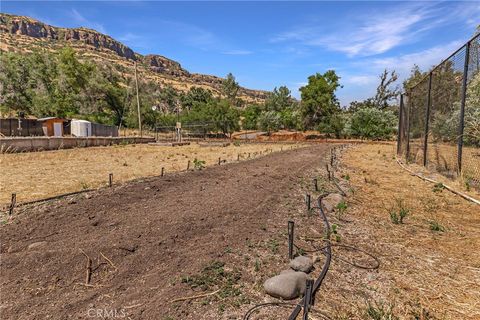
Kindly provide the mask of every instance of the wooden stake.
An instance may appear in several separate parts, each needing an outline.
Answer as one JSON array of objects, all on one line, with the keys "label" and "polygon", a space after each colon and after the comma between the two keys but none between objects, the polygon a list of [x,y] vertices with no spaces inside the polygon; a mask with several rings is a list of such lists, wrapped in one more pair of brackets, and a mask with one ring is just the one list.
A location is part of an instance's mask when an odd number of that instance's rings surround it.
[{"label": "wooden stake", "polygon": [[9,209],[9,215],[12,215],[14,211],[14,208],[16,204],[16,193],[12,193],[11,198],[11,203]]},{"label": "wooden stake", "polygon": [[187,172],[190,168],[190,160],[188,160],[187,167]]},{"label": "wooden stake", "polygon": [[109,187],[112,187],[113,183],[113,173],[110,173],[109,176]]},{"label": "wooden stake", "polygon": [[92,269],[92,261],[90,257],[81,249],[79,250],[84,254],[87,259],[86,270],[85,285],[89,285],[90,284]]},{"label": "wooden stake", "polygon": [[164,167],[162,167],[161,170],[161,175],[163,178],[164,174]]}]

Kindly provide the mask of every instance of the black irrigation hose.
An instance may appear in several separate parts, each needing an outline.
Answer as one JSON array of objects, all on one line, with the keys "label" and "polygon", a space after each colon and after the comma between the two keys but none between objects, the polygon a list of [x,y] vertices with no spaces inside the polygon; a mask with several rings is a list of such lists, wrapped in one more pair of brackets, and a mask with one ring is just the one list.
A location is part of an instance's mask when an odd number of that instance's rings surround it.
[{"label": "black irrigation hose", "polygon": [[[367,266],[361,265],[351,261],[344,259],[339,256],[331,257],[335,260],[336,259],[343,262],[351,265],[358,268],[368,270],[374,270],[379,268],[380,266],[380,261],[377,257],[370,253],[362,249],[353,246],[341,244],[331,244],[332,247],[341,247],[351,249],[351,250],[360,252],[368,256],[374,260],[375,264],[372,266]],[[326,246],[318,248],[316,248],[312,250],[308,250],[294,244],[294,247],[298,250],[300,250],[306,253],[312,253],[324,251],[326,248]]]},{"label": "black irrigation hose", "polygon": [[[296,304],[284,302],[273,302],[258,304],[249,309],[244,315],[243,320],[249,320],[252,314],[257,310],[265,307],[272,306],[279,306],[283,307],[288,306],[295,306],[295,308],[290,315],[289,320],[295,320],[303,307],[304,298],[302,298],[300,302]],[[328,271],[330,265],[331,259],[331,245],[329,240],[325,248],[325,253],[327,257],[321,272],[319,276],[315,282],[313,286],[312,294],[313,298],[320,287]],[[330,226],[326,215],[323,210],[321,202],[322,198],[326,196],[326,193],[318,197],[318,207],[314,207],[310,209],[319,209],[323,221],[326,227],[327,233],[329,236],[330,232]],[[330,319],[325,315],[320,313],[325,319]],[[318,311],[315,312],[319,313]]]},{"label": "black irrigation hose", "polygon": [[[331,245],[330,241],[328,241],[325,249],[326,259],[319,276],[313,285],[312,296],[313,298],[320,287],[329,269],[332,257]],[[317,201],[319,210],[323,221],[325,225],[325,229],[327,230],[327,236],[329,239],[330,233],[330,225],[328,221],[327,217],[322,207],[322,198],[326,195],[319,196]],[[297,305],[290,315],[289,320],[295,320],[301,311],[303,303],[305,298],[304,296],[300,302],[300,305]]]}]

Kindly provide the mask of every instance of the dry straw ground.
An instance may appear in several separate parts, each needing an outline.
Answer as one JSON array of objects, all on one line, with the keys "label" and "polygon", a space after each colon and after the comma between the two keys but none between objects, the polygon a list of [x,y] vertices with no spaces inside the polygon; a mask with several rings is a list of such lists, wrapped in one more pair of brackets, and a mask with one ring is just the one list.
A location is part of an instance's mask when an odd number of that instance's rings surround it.
[{"label": "dry straw ground", "polygon": [[283,149],[295,148],[302,145],[262,144],[232,144],[226,147],[216,146],[202,146],[196,143],[190,145],[178,147],[142,145],[122,145],[103,147],[85,148],[40,152],[12,154],[0,154],[0,206],[6,204],[10,201],[11,193],[17,193],[17,202],[22,202],[40,199],[60,194],[101,187],[108,185],[109,173],[113,173],[113,178],[115,183],[146,177],[160,175],[162,166],[167,172],[186,170],[188,161],[193,169],[193,159],[204,160],[206,166],[218,164],[218,157],[228,162],[236,161],[239,154],[241,160],[252,158],[264,155],[271,150],[276,151]]},{"label": "dry straw ground", "polygon": [[[346,317],[353,314],[358,314],[358,304],[367,299],[383,306],[387,309],[393,308],[393,313],[403,319],[480,319],[480,302],[479,298],[480,274],[480,207],[430,183],[425,182],[411,175],[396,164],[392,146],[376,145],[364,145],[347,150],[343,158],[343,175],[349,177],[355,189],[355,196],[349,200],[349,209],[345,219],[353,221],[342,224],[339,228],[345,242],[351,242],[377,253],[382,263],[378,273],[370,274],[359,282],[343,269],[333,269],[321,296],[335,300]],[[399,202],[409,212],[403,224],[393,224],[390,218],[390,212],[399,210]],[[330,295],[332,290],[338,294]]]}]

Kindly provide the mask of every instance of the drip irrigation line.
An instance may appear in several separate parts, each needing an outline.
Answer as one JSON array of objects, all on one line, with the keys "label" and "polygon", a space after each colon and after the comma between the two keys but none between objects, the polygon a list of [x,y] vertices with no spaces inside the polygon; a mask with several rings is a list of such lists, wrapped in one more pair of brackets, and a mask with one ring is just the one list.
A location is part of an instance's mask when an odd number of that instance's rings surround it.
[{"label": "drip irrigation line", "polygon": [[[332,257],[331,243],[328,240],[325,250],[326,259],[323,266],[320,274],[313,286],[312,297],[315,297],[316,292],[318,291],[329,269]],[[322,198],[326,195],[320,195],[317,200],[319,211],[324,224],[327,231],[327,236],[330,237],[330,225],[327,217],[322,207]],[[302,309],[301,305],[303,305],[305,297],[303,297],[300,302],[300,305],[297,305],[290,315],[289,320],[295,320],[301,311]]]},{"label": "drip irrigation line", "polygon": [[[266,302],[268,303],[264,303],[258,304],[250,308],[246,313],[243,318],[243,320],[249,320],[252,315],[257,311],[263,308],[272,307],[278,307],[289,308],[293,306],[300,306],[300,308],[304,308],[301,305],[293,303],[285,302]],[[327,320],[333,320],[329,316],[324,313],[317,310],[311,306],[310,305],[310,310],[309,308],[310,313],[320,316],[324,319]]]},{"label": "drip irrigation line", "polygon": [[[296,304],[284,302],[275,302],[258,304],[249,309],[244,315],[243,320],[249,320],[251,316],[256,310],[267,307],[272,306],[279,306],[284,307],[289,306],[295,306],[295,307],[288,319],[291,320],[295,320],[303,308],[305,296]],[[328,271],[331,261],[331,245],[329,241],[325,247],[325,251],[326,259],[323,266],[320,274],[313,286],[312,296],[313,298],[320,287]],[[330,225],[327,218],[326,214],[323,210],[321,200],[328,194],[323,194],[318,197],[317,201],[318,205],[311,208],[311,210],[319,209],[320,215],[326,228],[328,236],[330,233]],[[325,319],[331,319],[325,315],[320,313]],[[311,309],[312,312],[315,309]]]},{"label": "drip irrigation line", "polygon": [[[332,247],[337,247],[346,248],[351,250],[360,252],[373,259],[376,263],[372,266],[367,266],[355,263],[354,261],[350,261],[345,259],[338,255],[332,257],[333,260],[338,260],[358,268],[368,270],[377,270],[380,266],[380,261],[377,257],[370,253],[365,250],[353,246],[341,244],[331,244]],[[294,247],[298,250],[300,250],[306,253],[313,253],[325,251],[326,246],[321,247],[310,250],[311,249],[305,249],[295,244],[294,243]],[[331,240],[325,239],[323,241],[329,241]]]},{"label": "drip irrigation line", "polygon": [[[411,174],[416,176],[421,179],[428,182],[436,184],[437,184],[441,183],[431,178],[428,178],[411,170],[402,163],[397,157],[396,161],[399,165],[402,168]],[[442,183],[442,184],[445,188],[446,189],[455,194],[478,205],[480,205],[480,200],[474,198],[462,192],[458,191],[451,187]]]}]

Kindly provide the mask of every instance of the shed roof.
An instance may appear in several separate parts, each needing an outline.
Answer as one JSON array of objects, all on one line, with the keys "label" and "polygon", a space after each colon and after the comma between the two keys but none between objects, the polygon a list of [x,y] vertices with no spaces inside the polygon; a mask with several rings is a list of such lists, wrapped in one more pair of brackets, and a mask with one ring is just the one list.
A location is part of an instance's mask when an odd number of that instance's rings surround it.
[{"label": "shed roof", "polygon": [[36,120],[41,121],[56,120],[60,120],[65,122],[69,120],[67,120],[62,118],[56,117],[46,117],[44,118],[40,118]]}]

